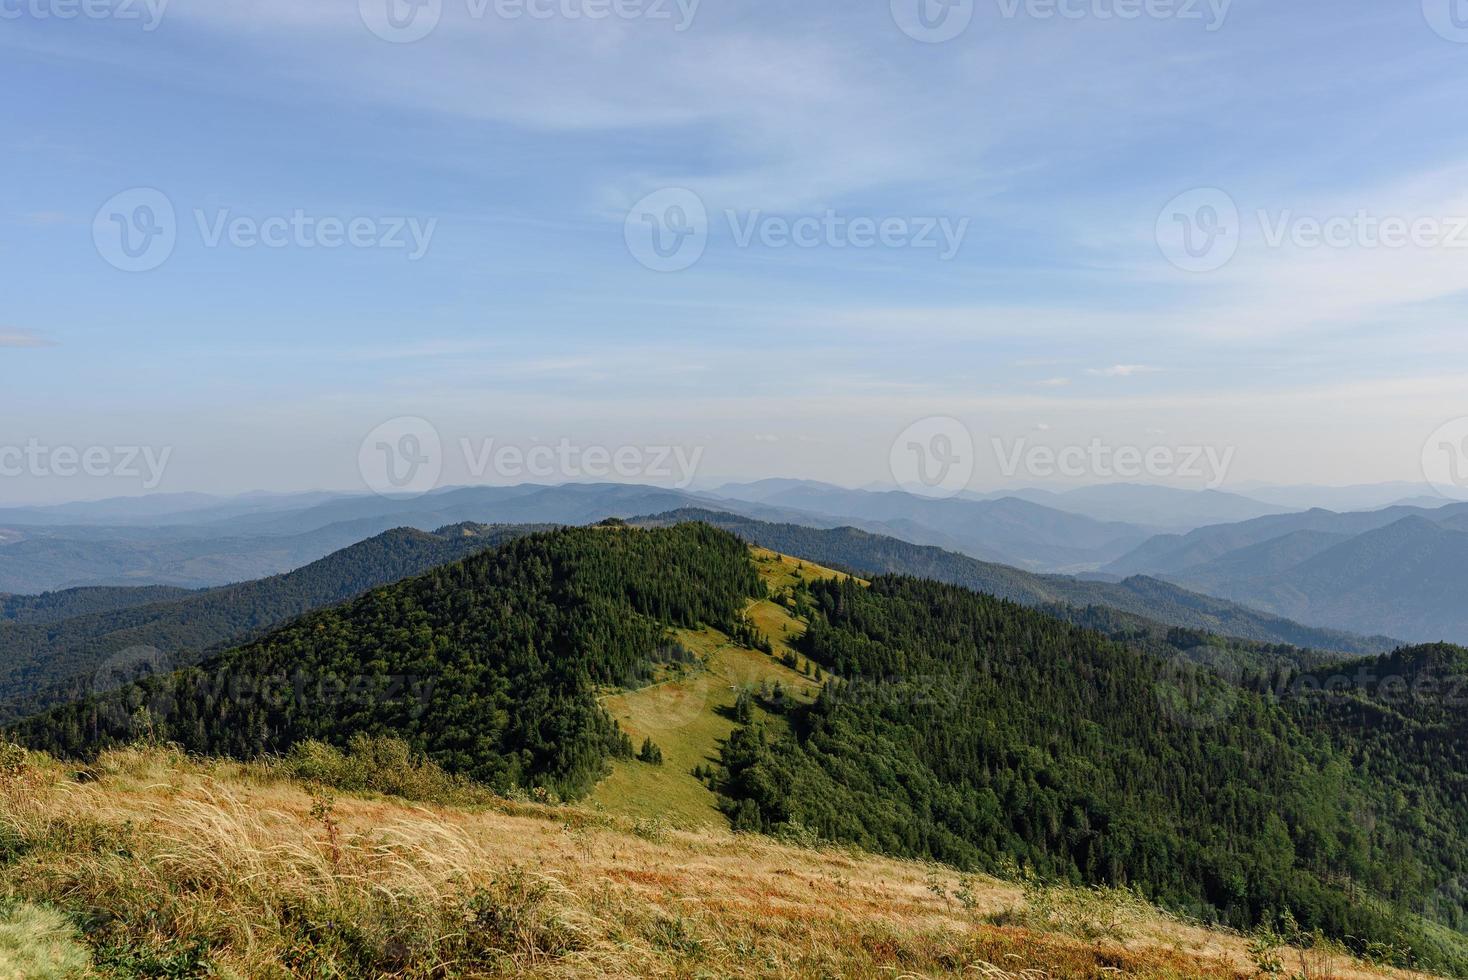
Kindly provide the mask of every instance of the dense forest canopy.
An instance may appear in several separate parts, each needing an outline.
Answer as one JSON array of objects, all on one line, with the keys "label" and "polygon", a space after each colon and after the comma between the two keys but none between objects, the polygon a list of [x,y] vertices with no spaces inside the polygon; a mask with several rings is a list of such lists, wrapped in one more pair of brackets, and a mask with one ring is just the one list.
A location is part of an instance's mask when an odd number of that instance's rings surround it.
[{"label": "dense forest canopy", "polygon": [[[737,730],[724,749],[726,807],[737,827],[770,831],[791,825],[876,850],[993,870],[1016,863],[1051,878],[1138,886],[1157,901],[1202,917],[1245,927],[1289,911],[1301,922],[1339,936],[1391,943],[1442,960],[1417,918],[1425,896],[1464,873],[1468,844],[1464,705],[1440,700],[1403,709],[1379,702],[1379,686],[1334,693],[1295,677],[1282,694],[1234,686],[1206,671],[1179,667],[1016,604],[930,581],[880,576],[866,589],[851,581],[814,582],[790,601],[809,606],[812,622],[801,651],[831,676],[813,706],[786,705],[795,735],[777,738],[757,722]],[[1378,663],[1381,671],[1463,670],[1462,651],[1430,657],[1404,650]]]},{"label": "dense forest canopy", "polygon": [[112,695],[95,696],[26,720],[13,729],[22,743],[66,755],[84,755],[147,732],[198,752],[246,757],[284,749],[310,738],[343,745],[355,734],[400,735],[438,764],[499,789],[544,785],[568,796],[581,796],[603,775],[609,756],[631,754],[633,747],[596,702],[597,685],[627,684],[649,676],[650,665],[667,649],[670,627],[708,624],[734,631],[748,599],[763,590],[742,542],[706,526],[690,524],[667,530],[571,529],[535,535],[367,594],[344,606],[311,614],[253,643],[193,668],[143,680]]},{"label": "dense forest canopy", "polygon": [[0,724],[121,684],[137,672],[194,665],[213,653],[254,638],[292,618],[484,550],[542,527],[462,525],[442,528],[432,533],[405,528],[384,532],[290,572],[229,586],[192,591],[152,587],[79,589],[33,597],[7,596],[6,608],[14,610],[14,623],[0,625]]}]

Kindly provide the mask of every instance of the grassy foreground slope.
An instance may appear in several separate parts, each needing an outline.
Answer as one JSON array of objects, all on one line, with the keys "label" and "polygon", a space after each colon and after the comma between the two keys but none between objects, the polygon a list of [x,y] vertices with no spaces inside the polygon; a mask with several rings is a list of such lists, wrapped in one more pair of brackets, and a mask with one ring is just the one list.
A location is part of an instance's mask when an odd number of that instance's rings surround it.
[{"label": "grassy foreground slope", "polygon": [[79,782],[73,769],[39,755],[9,756],[0,772],[0,976],[56,979],[89,977],[822,977],[1152,978],[1247,977],[1275,961],[1287,975],[1356,980],[1417,975],[1355,963],[1329,946],[1295,950],[1179,922],[1118,893],[1028,888],[932,865],[880,858],[840,849],[799,847],[725,830],[679,831],[574,806],[554,806],[489,797],[448,805],[361,793],[334,793],[301,778],[290,761],[247,764],[190,760],[167,748],[130,748],[105,751]]}]

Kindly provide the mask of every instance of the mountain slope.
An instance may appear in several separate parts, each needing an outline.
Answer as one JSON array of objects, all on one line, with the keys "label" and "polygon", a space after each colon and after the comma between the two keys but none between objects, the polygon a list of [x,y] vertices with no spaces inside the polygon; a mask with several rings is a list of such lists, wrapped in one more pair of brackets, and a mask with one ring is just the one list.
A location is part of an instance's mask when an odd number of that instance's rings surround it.
[{"label": "mountain slope", "polygon": [[[696,519],[724,528],[757,545],[863,575],[890,573],[910,575],[955,584],[1050,612],[1077,623],[1117,633],[1166,635],[1167,626],[1256,642],[1347,653],[1382,652],[1398,644],[1388,637],[1355,635],[1335,630],[1313,628],[1224,600],[1194,593],[1157,579],[1135,577],[1119,583],[1098,582],[1055,575],[1042,575],[852,528],[820,529],[791,524],[778,524],[701,510],[683,510],[638,521],[656,525]],[[1115,612],[1109,617],[1096,607]]]},{"label": "mountain slope", "polygon": [[[1434,790],[1410,804],[1395,785],[1377,786],[1353,772],[1350,757],[1363,746],[1336,722],[1305,726],[1296,704],[1265,698],[1202,674],[1177,674],[1156,660],[1039,614],[955,587],[906,578],[878,577],[866,588],[851,582],[814,582],[789,594],[790,603],[813,611],[798,649],[832,676],[816,703],[786,706],[790,735],[779,735],[757,720],[735,731],[724,747],[722,789],[735,827],[772,831],[796,828],[881,851],[986,867],[1012,860],[1048,876],[1137,885],[1166,904],[1242,925],[1269,909],[1284,909],[1333,934],[1424,949],[1423,888],[1465,872],[1462,778],[1422,771]],[[1199,701],[1228,705],[1205,718],[1157,710],[1180,688]],[[1426,838],[1418,832],[1424,818],[1445,835]],[[1374,815],[1369,826],[1359,818],[1364,806]]]},{"label": "mountain slope", "polygon": [[1238,580],[1281,573],[1351,538],[1350,534],[1313,530],[1300,530],[1228,552],[1203,564],[1192,566],[1177,574],[1177,578],[1205,592]]},{"label": "mountain slope", "polygon": [[720,501],[747,492],[758,503],[813,513],[851,523],[876,522],[890,527],[900,536],[926,544],[956,548],[975,557],[1028,568],[1054,570],[1091,567],[1116,559],[1148,538],[1150,529],[1121,522],[1105,522],[1012,497],[989,500],[929,498],[898,491],[872,492],[798,481],[756,484],[749,490],[736,486],[721,489]]},{"label": "mountain slope", "polygon": [[1441,640],[1468,641],[1468,534],[1413,515],[1378,529],[1357,535],[1314,554],[1299,563],[1270,573],[1209,580],[1210,591],[1291,617],[1347,629],[1383,629],[1416,641]]},{"label": "mountain slope", "polygon": [[306,495],[297,502],[311,506],[290,507],[281,502],[207,521],[156,526],[31,526],[15,529],[15,537],[0,543],[0,592],[30,593],[84,586],[163,584],[191,588],[212,587],[286,572],[372,536],[401,526],[425,531],[458,523],[534,524],[587,524],[609,517],[624,517],[694,505],[715,509],[733,509],[759,517],[830,525],[829,519],[758,504],[718,504],[682,491],[623,484],[578,484],[574,485],[455,488],[411,497],[352,496],[317,501],[317,495]]},{"label": "mountain slope", "polygon": [[43,593],[39,595],[0,595],[0,627],[12,623],[26,624],[55,622],[82,615],[111,612],[138,606],[184,598],[191,594],[192,590],[167,586],[140,586],[136,587],[90,587]]},{"label": "mountain slope", "polygon": [[1300,531],[1310,531],[1352,536],[1385,527],[1407,517],[1418,517],[1440,523],[1468,513],[1468,504],[1459,503],[1432,509],[1396,506],[1377,510],[1340,513],[1319,508],[1239,522],[1202,527],[1183,535],[1159,535],[1101,569],[1115,575],[1146,574],[1174,574],[1211,561],[1231,552]]},{"label": "mountain slope", "polygon": [[315,738],[343,745],[354,735],[398,734],[437,763],[495,787],[540,786],[581,797],[605,774],[611,757],[631,755],[632,745],[596,701],[597,685],[646,682],[660,665],[685,659],[670,630],[707,624],[737,633],[744,603],[762,589],[741,542],[706,526],[688,525],[665,530],[581,529],[537,534],[362,596],[346,605],[311,613],[253,643],[191,668],[144,679],[109,695],[90,698],[20,722],[12,731],[28,745],[66,754],[89,754],[147,731],[198,752],[249,757]]},{"label": "mountain slope", "polygon": [[[313,738],[346,748],[358,737],[397,736],[438,765],[505,791],[531,786],[573,798],[619,786],[653,808],[672,787],[701,778],[719,792],[734,827],[853,842],[868,848],[996,870],[1011,861],[1057,878],[1129,885],[1199,916],[1247,926],[1283,910],[1353,942],[1414,943],[1424,926],[1401,906],[1422,899],[1424,884],[1462,871],[1463,836],[1447,781],[1414,798],[1356,778],[1349,763],[1350,731],[1330,721],[1312,735],[1284,704],[1007,602],[944,584],[881,576],[869,584],[782,561],[776,577],[733,536],[700,523],[665,528],[580,528],[533,535],[308,616],[208,663],[53,710],[11,727],[13,737],[46,751],[86,756],[139,736],[171,740],[191,751],[248,758],[292,749]],[[673,745],[657,778],[617,782],[635,751],[628,731],[641,715],[623,698],[650,687],[652,714],[685,718],[673,727],[699,726],[728,709],[733,721],[714,768],[692,773]],[[707,660],[683,640],[720,635],[744,652],[762,648],[791,681],[724,700],[677,697]],[[1220,711],[1178,711],[1179,699],[1223,704]],[[1425,819],[1448,836],[1423,840],[1414,830]],[[654,768],[662,755],[649,740],[639,755]],[[700,749],[712,756],[717,734]]]},{"label": "mountain slope", "polygon": [[[1008,494],[1053,508],[1081,514],[1096,519],[1187,530],[1206,525],[1247,520],[1267,515],[1285,513],[1291,509],[1267,503],[1241,495],[1217,490],[1190,490],[1139,484],[1113,483],[1082,487],[1065,491],[1021,490]],[[991,499],[1007,494],[995,493],[984,496]]]},{"label": "mountain slope", "polygon": [[[96,972],[118,975],[252,977],[542,977],[635,980],[694,977],[853,978],[971,975],[997,980],[1078,980],[1115,976],[1147,980],[1236,980],[1256,967],[1248,937],[1181,922],[1124,894],[1040,888],[916,862],[782,842],[721,829],[678,830],[659,820],[616,818],[596,809],[495,799],[464,806],[415,796],[407,785],[395,796],[306,778],[289,760],[245,766],[149,748],[106,753],[79,784],[73,767],[33,754],[15,769],[28,799],[0,798],[10,846],[5,874],[12,900],[0,914],[0,975],[41,980],[90,955]],[[1321,950],[1278,949],[1290,964],[1330,965],[1335,980],[1418,980],[1420,975],[1378,970]]]},{"label": "mountain slope", "polygon": [[156,601],[126,602],[173,591],[144,588],[129,590],[86,590],[60,594],[47,604],[54,609],[63,604],[96,604],[89,599],[100,591],[116,607],[65,619],[0,627],[0,723],[118,684],[140,673],[195,664],[213,649],[244,640],[299,614],[348,599],[370,588],[393,582],[494,546],[510,538],[533,531],[535,527],[487,527],[451,526],[433,534],[401,528],[365,540],[287,574]]}]

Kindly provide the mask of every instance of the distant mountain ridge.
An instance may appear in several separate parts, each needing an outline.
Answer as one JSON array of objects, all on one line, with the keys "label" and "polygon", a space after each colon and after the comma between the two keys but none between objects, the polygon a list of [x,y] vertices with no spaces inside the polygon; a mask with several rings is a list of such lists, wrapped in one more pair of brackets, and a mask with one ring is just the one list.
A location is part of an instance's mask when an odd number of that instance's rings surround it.
[{"label": "distant mountain ridge", "polygon": [[[731,532],[756,545],[861,575],[902,574],[954,584],[1037,608],[1110,633],[1106,626],[1145,631],[1150,624],[1266,643],[1342,653],[1380,653],[1401,644],[1388,636],[1363,636],[1337,630],[1313,628],[1210,596],[1192,592],[1158,579],[1136,576],[1119,583],[1098,582],[1057,575],[1042,575],[852,528],[818,529],[792,524],[779,524],[697,509],[687,509],[635,519],[637,523],[660,526],[696,519]],[[1099,606],[1123,615],[1110,623],[1095,611]]]},{"label": "distant mountain ridge", "polygon": [[980,559],[1036,570],[1064,570],[1094,567],[1121,556],[1148,538],[1154,529],[1121,522],[1103,521],[1014,497],[983,499],[926,497],[899,491],[852,490],[808,481],[764,481],[758,484],[726,486],[710,497],[726,509],[739,510],[739,500],[816,514],[880,532],[889,530],[906,539],[959,551]]},{"label": "distant mountain ridge", "polygon": [[1159,535],[1104,569],[1118,575],[1148,574],[1308,624],[1358,632],[1387,632],[1411,641],[1468,641],[1468,503],[1452,503],[1433,508],[1395,506],[1373,511],[1339,513],[1320,509],[1198,529],[1185,535]]}]

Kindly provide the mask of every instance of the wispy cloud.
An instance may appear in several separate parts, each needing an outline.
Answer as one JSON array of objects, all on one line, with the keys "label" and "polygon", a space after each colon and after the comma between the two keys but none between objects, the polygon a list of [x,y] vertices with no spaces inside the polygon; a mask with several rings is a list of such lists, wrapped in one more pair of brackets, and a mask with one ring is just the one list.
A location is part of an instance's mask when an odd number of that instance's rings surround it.
[{"label": "wispy cloud", "polygon": [[36,348],[57,346],[55,341],[32,332],[0,326],[0,348]]},{"label": "wispy cloud", "polygon": [[1129,377],[1141,374],[1157,372],[1161,369],[1154,366],[1139,364],[1116,364],[1108,367],[1087,369],[1087,374],[1095,376],[1110,377]]}]

